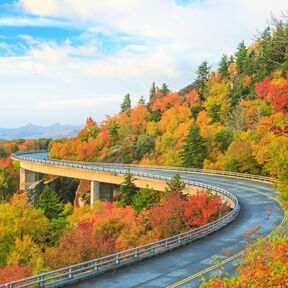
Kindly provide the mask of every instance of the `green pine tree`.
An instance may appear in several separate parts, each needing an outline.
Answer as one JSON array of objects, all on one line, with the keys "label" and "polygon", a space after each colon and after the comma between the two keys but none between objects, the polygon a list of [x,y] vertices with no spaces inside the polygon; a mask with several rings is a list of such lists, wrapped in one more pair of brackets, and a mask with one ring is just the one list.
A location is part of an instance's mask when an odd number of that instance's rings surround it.
[{"label": "green pine tree", "polygon": [[219,64],[218,71],[221,74],[222,78],[227,79],[229,76],[229,72],[228,67],[229,69],[229,63],[228,56],[224,54],[221,59]]},{"label": "green pine tree", "polygon": [[44,214],[49,220],[56,219],[62,216],[63,216],[64,209],[64,205],[61,201],[57,193],[53,190],[46,186],[40,196],[36,205],[37,208],[43,210]]},{"label": "green pine tree", "polygon": [[166,183],[168,187],[164,190],[166,190],[166,193],[168,193],[170,192],[179,194],[182,199],[187,199],[188,195],[189,194],[183,193],[183,191],[186,186],[184,182],[182,180],[179,174],[177,173],[170,181]]},{"label": "green pine tree", "polygon": [[200,134],[200,130],[198,125],[193,125],[189,130],[189,132],[184,141],[184,144],[180,153],[180,156],[182,160],[182,164],[184,167],[203,168],[203,162],[205,159],[207,155],[207,146],[206,141]]},{"label": "green pine tree", "polygon": [[161,90],[162,95],[165,96],[170,92],[170,89],[169,89],[167,84],[165,83],[163,83],[160,90]]},{"label": "green pine tree", "polygon": [[149,100],[151,100],[155,94],[156,92],[156,87],[155,82],[153,82],[149,92]]},{"label": "green pine tree", "polygon": [[202,62],[198,67],[196,73],[197,77],[196,78],[196,82],[199,83],[199,84],[208,79],[208,76],[210,72],[211,67],[209,66],[208,61],[207,62],[206,60]]},{"label": "green pine tree", "polygon": [[243,41],[238,45],[238,49],[236,55],[236,64],[237,72],[240,74],[244,72],[244,69],[247,58],[247,49],[244,43],[244,41]]},{"label": "green pine tree", "polygon": [[160,201],[160,192],[152,190],[152,189],[147,186],[147,187],[140,189],[137,193],[133,198],[133,206],[138,213],[145,208],[145,209],[149,209],[154,205]]},{"label": "green pine tree", "polygon": [[117,142],[119,139],[119,131],[120,127],[116,120],[113,120],[110,125],[109,128],[108,133],[111,139],[109,146],[111,147],[117,144]]},{"label": "green pine tree", "polygon": [[139,104],[144,106],[145,104],[145,99],[142,95],[139,99],[138,104],[139,102]]},{"label": "green pine tree", "polygon": [[129,93],[125,95],[123,101],[121,105],[121,112],[127,111],[126,110],[131,108],[131,100],[130,95]]},{"label": "green pine tree", "polygon": [[207,81],[210,71],[211,67],[209,66],[208,61],[203,61],[199,66],[196,72],[197,78],[196,76],[195,83],[195,84],[199,91],[198,90],[201,99],[204,100],[204,98],[205,82]]},{"label": "green pine tree", "polygon": [[134,181],[133,175],[129,170],[125,176],[124,182],[120,185],[120,190],[121,196],[120,205],[124,207],[129,205],[129,206],[133,205],[133,197],[137,194],[138,190],[138,189],[134,183],[133,181]]}]

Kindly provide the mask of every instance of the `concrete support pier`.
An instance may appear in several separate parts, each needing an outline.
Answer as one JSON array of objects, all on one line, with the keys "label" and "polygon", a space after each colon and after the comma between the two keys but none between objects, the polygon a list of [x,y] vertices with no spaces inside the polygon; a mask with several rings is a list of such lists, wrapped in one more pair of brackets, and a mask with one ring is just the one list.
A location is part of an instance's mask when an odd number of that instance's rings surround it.
[{"label": "concrete support pier", "polygon": [[95,181],[91,181],[90,199],[90,206],[92,210],[93,206],[93,205],[95,201],[100,199],[100,183]]},{"label": "concrete support pier", "polygon": [[107,201],[112,202],[113,200],[113,192],[115,188],[115,185],[107,183],[98,182],[94,181],[91,181],[90,200],[90,205],[92,209],[93,207],[93,203],[97,200]]},{"label": "concrete support pier", "polygon": [[24,190],[26,191],[32,184],[41,179],[41,175],[39,173],[31,171],[21,168],[20,169],[20,190]]}]

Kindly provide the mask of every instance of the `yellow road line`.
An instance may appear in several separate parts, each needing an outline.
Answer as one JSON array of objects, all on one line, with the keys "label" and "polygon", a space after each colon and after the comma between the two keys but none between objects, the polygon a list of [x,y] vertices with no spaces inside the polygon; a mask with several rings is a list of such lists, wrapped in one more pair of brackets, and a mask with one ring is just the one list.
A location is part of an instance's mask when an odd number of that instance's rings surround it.
[{"label": "yellow road line", "polygon": [[[241,256],[247,249],[247,248],[243,250],[207,268],[177,282],[171,285],[167,286],[167,288],[174,288],[184,284],[209,272],[215,269],[220,267],[225,264]],[[284,212],[284,216],[280,224],[273,230],[267,235],[263,239],[268,239],[275,233],[283,227],[287,219],[285,214]],[[254,189],[249,188],[244,190],[248,191],[252,191],[265,196],[281,204],[281,202],[277,199],[276,198]],[[231,186],[242,188],[243,188],[243,186],[232,184],[226,184],[225,182],[226,185]],[[225,184],[223,182],[219,182],[213,181],[214,183],[223,184]]]}]

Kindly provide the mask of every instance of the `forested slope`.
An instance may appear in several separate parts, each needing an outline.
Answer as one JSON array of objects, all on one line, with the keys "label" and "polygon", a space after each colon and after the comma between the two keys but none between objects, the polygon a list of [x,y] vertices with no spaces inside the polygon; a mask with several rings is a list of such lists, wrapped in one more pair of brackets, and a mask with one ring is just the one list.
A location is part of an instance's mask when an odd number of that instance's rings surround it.
[{"label": "forested slope", "polygon": [[146,104],[142,96],[135,107],[131,107],[130,94],[125,95],[119,114],[108,117],[100,124],[95,123],[92,118],[88,118],[86,125],[75,138],[52,142],[50,156],[55,158],[91,161],[170,165],[234,171],[272,176],[280,181],[278,185],[283,199],[287,201],[288,166],[288,22],[284,16],[282,20],[272,19],[270,26],[260,33],[254,43],[247,48],[242,41],[233,56],[223,55],[219,62],[219,66],[215,71],[211,71],[209,64],[206,60],[198,68],[195,82],[178,92],[170,91],[167,84],[157,87],[154,82],[148,95],[149,99]]}]

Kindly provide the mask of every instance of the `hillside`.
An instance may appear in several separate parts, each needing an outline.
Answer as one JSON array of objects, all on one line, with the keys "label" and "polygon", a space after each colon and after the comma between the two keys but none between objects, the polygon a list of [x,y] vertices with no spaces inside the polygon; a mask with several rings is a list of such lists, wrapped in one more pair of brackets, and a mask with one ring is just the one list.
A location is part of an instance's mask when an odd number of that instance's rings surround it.
[{"label": "hillside", "polygon": [[98,125],[92,118],[88,119],[86,125],[75,138],[63,142],[55,141],[51,146],[50,157],[78,160],[168,165],[235,171],[246,173],[269,175],[278,179],[283,200],[287,201],[288,181],[288,74],[288,22],[286,17],[280,21],[273,18],[273,24],[260,33],[257,40],[247,48],[243,41],[239,45],[234,56],[222,55],[217,71],[211,71],[209,64],[206,60],[198,68],[195,82],[178,92],[170,91],[165,82],[160,88],[153,84],[149,93],[149,99],[146,104],[143,96],[135,107],[131,107],[130,94],[125,95],[121,108],[121,112],[115,116],[108,117]]},{"label": "hillside", "polygon": [[80,129],[80,126],[66,125],[62,125],[58,123],[46,127],[34,125],[30,123],[20,128],[0,128],[0,140],[26,139],[30,139],[49,138],[55,139],[63,137],[73,137],[77,134]]}]

